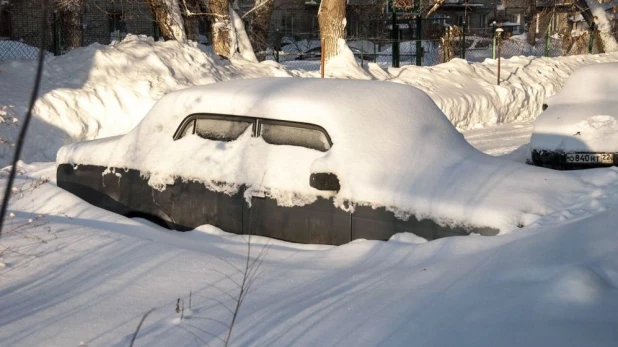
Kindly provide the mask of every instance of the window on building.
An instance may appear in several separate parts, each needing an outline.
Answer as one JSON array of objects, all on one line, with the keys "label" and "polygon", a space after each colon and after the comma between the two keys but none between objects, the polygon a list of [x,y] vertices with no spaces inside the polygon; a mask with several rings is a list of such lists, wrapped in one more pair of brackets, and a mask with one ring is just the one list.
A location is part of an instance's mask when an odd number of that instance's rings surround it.
[{"label": "window on building", "polygon": [[487,26],[487,14],[481,14],[479,17],[479,28],[486,28]]},{"label": "window on building", "polygon": [[9,10],[1,5],[0,6],[0,38],[7,38],[11,36],[10,30],[11,28],[10,18],[10,14]]}]

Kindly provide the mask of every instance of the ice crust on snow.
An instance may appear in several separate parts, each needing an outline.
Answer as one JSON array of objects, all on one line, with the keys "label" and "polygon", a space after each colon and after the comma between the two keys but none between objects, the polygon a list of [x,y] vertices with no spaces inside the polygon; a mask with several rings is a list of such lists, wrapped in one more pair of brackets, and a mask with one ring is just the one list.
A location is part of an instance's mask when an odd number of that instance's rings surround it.
[{"label": "ice crust on snow", "polygon": [[[444,223],[495,227],[504,231],[514,229],[529,214],[541,215],[555,210],[565,196],[586,189],[584,183],[572,176],[490,157],[471,147],[426,94],[416,89],[394,83],[365,81],[269,78],[233,81],[191,88],[169,94],[162,98],[138,126],[126,135],[64,146],[58,153],[57,162],[96,165],[140,170],[149,177],[151,186],[161,189],[176,177],[203,182],[211,189],[231,194],[243,183],[252,191],[263,191],[285,206],[304,205],[325,194],[309,187],[309,173],[326,172],[337,174],[342,188],[334,198],[335,204],[343,208],[346,202],[387,208],[403,219],[413,215],[422,218],[431,216]],[[320,125],[326,129],[333,142],[332,148],[325,153],[301,147],[269,145],[260,138],[251,137],[250,130],[233,142],[210,141],[191,135],[174,142],[173,135],[184,118],[195,113],[243,115],[269,119],[280,119]],[[216,182],[229,183],[222,186]]]},{"label": "ice crust on snow", "polygon": [[547,150],[597,152],[614,152],[618,150],[618,101],[616,97],[618,93],[618,63],[606,63],[586,66],[575,71],[557,94],[545,101],[548,107],[535,121],[533,133],[531,139],[531,145],[532,149]]}]

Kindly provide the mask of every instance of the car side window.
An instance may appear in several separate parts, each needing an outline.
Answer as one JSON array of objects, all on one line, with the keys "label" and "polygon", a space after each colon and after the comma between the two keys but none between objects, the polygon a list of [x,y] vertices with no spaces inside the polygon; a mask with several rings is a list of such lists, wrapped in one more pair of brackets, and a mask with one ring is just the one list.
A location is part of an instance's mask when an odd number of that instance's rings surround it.
[{"label": "car side window", "polygon": [[330,149],[331,142],[329,137],[325,130],[318,126],[306,124],[302,124],[280,121],[262,121],[259,126],[260,134],[266,143],[277,145],[283,145],[300,146],[324,152]]},{"label": "car side window", "polygon": [[234,141],[241,135],[253,124],[253,120],[225,119],[196,118],[195,134],[206,139],[218,141]]},{"label": "car side window", "polygon": [[234,141],[244,133],[247,129],[253,125],[255,119],[231,116],[211,115],[193,115],[184,121],[174,137],[177,140],[191,134],[195,134],[202,138],[217,141]]}]

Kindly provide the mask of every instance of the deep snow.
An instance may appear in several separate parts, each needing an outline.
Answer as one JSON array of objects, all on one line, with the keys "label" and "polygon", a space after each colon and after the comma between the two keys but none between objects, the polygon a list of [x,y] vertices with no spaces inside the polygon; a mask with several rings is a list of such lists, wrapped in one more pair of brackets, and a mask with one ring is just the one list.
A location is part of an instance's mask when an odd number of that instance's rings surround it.
[{"label": "deep snow", "polygon": [[[140,331],[136,345],[222,345],[239,279],[237,270],[246,264],[247,239],[206,226],[187,233],[170,232],[143,221],[127,219],[91,206],[54,185],[55,167],[54,163],[32,163],[38,159],[52,160],[63,136],[69,141],[124,133],[134,126],[161,95],[185,86],[235,78],[266,76],[316,76],[306,72],[286,69],[274,63],[219,62],[194,47],[132,39],[114,46],[91,46],[48,62],[42,98],[10,208],[11,217],[0,243],[0,342],[1,346],[127,346],[142,315],[155,307]],[[267,249],[257,280],[243,303],[232,337],[232,345],[287,346],[291,345],[540,346],[614,346],[618,340],[616,312],[618,308],[618,257],[616,237],[618,204],[618,169],[610,168],[570,174],[589,188],[586,192],[565,197],[555,211],[542,216],[529,216],[527,226],[516,232],[495,237],[457,237],[428,242],[406,235],[397,235],[389,242],[359,240],[340,247],[292,244],[253,237],[253,258],[266,243]],[[524,142],[517,126],[530,129],[529,124],[507,124],[517,118],[526,121],[535,118],[544,97],[553,94],[575,67],[595,62],[618,60],[616,54],[545,59],[516,58],[503,63],[509,78],[499,87],[494,86],[493,62],[467,65],[459,60],[433,68],[371,69],[365,75],[419,86],[431,95],[451,121],[462,128],[502,122],[503,136],[477,129],[465,133],[472,143],[490,153],[500,154]],[[0,136],[12,141],[25,108],[34,68],[30,62],[0,64],[0,104],[4,113]],[[186,306],[183,321],[175,310],[177,299],[183,297]],[[329,73],[348,77],[360,71],[340,70]],[[11,146],[7,143],[1,156],[6,164]],[[487,186],[501,184],[499,180],[486,182]],[[518,173],[505,171],[502,178]]]}]

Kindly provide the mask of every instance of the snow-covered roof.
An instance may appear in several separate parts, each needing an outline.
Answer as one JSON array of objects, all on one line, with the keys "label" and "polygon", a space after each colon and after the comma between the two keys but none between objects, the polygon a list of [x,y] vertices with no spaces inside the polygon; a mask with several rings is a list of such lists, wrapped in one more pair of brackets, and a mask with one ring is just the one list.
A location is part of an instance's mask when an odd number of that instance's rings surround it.
[{"label": "snow-covered roof", "polygon": [[[569,194],[569,188],[558,193],[554,188],[567,186],[577,191],[582,184],[572,177],[487,156],[472,148],[425,93],[415,88],[390,82],[320,79],[271,78],[233,81],[189,88],[169,94],[161,99],[138,126],[124,136],[67,145],[58,151],[57,162],[85,164],[137,169],[149,177],[149,184],[161,190],[176,177],[203,182],[211,189],[231,194],[242,184],[248,187],[248,192],[261,191],[287,206],[306,204],[331,193],[317,191],[309,186],[309,175],[313,172],[336,173],[342,188],[335,196],[335,205],[344,208],[347,201],[385,207],[403,218],[412,214],[422,218],[430,216],[445,223],[495,227],[504,230],[514,228],[525,213],[546,213],[552,210],[562,194]],[[193,113],[214,113],[276,119],[315,124],[323,127],[331,137],[333,145],[326,153],[302,147],[269,145],[260,137],[251,137],[250,130],[232,142],[212,141],[189,135],[175,142],[173,136],[182,120]],[[545,180],[550,180],[558,185],[546,185]]]},{"label": "snow-covered roof", "polygon": [[618,89],[618,63],[605,63],[585,66],[575,71],[557,94],[547,99],[546,103],[549,107],[536,120],[531,140],[532,148],[571,151],[618,152]]}]

